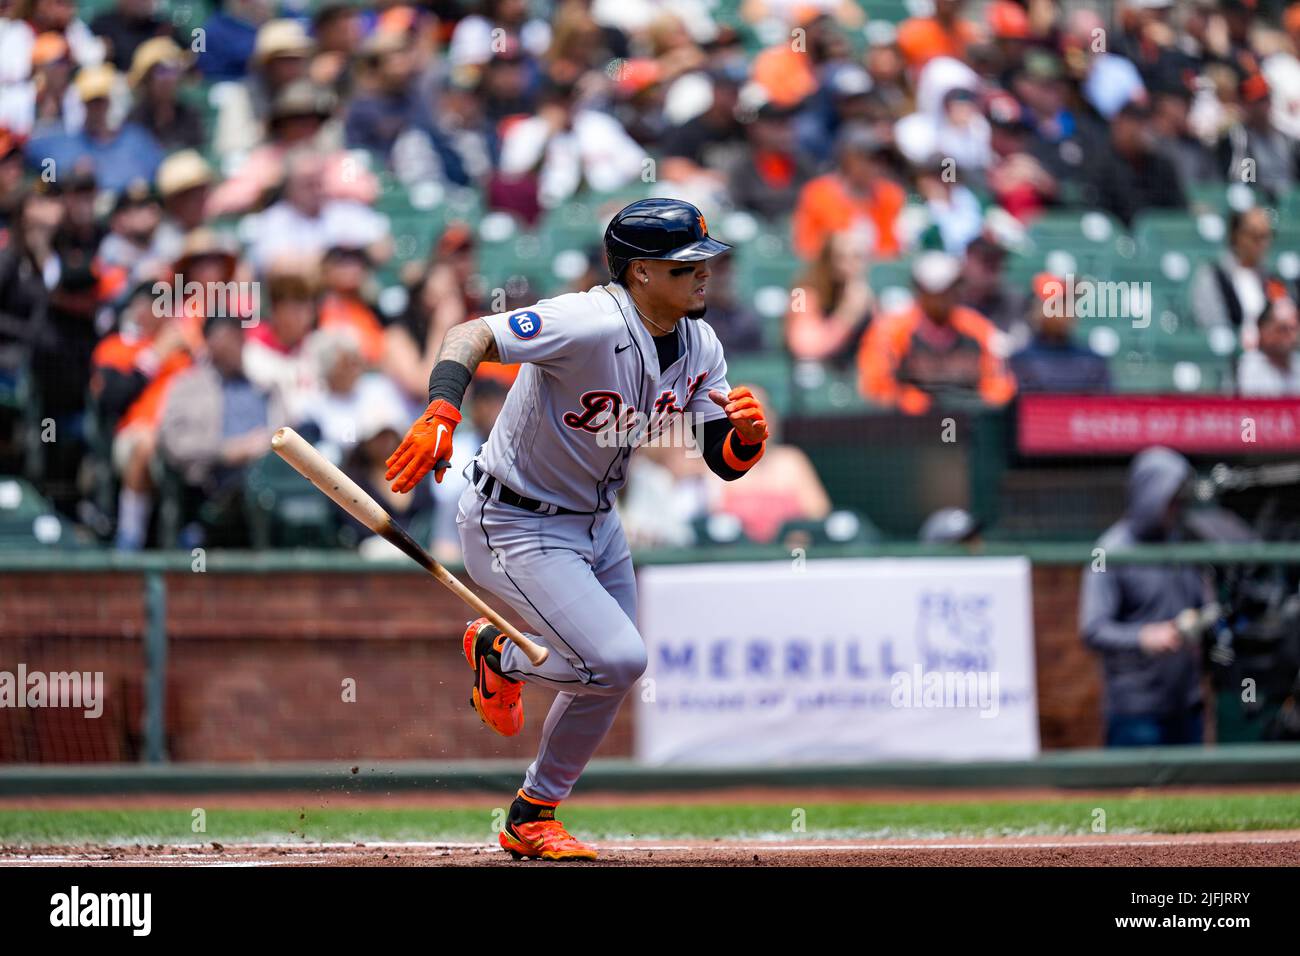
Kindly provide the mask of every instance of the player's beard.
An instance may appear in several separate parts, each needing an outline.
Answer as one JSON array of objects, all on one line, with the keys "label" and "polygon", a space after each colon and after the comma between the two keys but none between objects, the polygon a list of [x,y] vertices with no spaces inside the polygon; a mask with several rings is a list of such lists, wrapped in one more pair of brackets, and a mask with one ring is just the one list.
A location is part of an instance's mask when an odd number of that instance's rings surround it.
[{"label": "player's beard", "polygon": [[703,318],[707,311],[707,304],[697,309],[693,309],[686,312],[685,315],[686,319],[698,320]]}]

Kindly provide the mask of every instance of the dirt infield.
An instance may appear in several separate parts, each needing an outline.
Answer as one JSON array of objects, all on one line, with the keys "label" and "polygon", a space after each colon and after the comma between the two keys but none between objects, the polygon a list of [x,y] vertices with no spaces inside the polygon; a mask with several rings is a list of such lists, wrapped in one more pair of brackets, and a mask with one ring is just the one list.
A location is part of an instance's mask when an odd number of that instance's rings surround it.
[{"label": "dirt infield", "polygon": [[[1215,816],[1204,829],[1226,828],[1213,833],[1167,833],[1158,826],[1130,826],[1107,833],[1090,833],[1053,824],[1002,829],[985,822],[947,827],[939,814],[932,825],[901,824],[894,830],[869,824],[806,838],[753,825],[690,831],[690,836],[662,837],[663,833],[605,825],[605,840],[594,840],[602,856],[595,865],[732,867],[739,866],[1064,866],[1300,866],[1300,830],[1283,814],[1270,830],[1248,830],[1250,815],[1236,817],[1237,831]],[[533,866],[558,865],[514,861],[493,842],[478,841],[479,829],[445,832],[421,830],[418,819],[385,835],[382,828],[368,832],[362,815],[368,810],[484,810],[502,802],[500,794],[458,792],[359,794],[318,791],[240,794],[112,794],[0,798],[0,811],[17,812],[190,810],[286,810],[302,821],[316,808],[348,814],[345,821],[325,825],[310,836],[294,822],[252,827],[227,839],[212,834],[202,844],[167,840],[170,829],[97,822],[84,832],[99,834],[78,845],[55,829],[21,843],[0,844],[0,867],[51,866]],[[1290,787],[1173,787],[1156,790],[944,789],[842,789],[736,788],[694,793],[594,793],[581,796],[574,804],[592,808],[711,805],[815,806],[817,802],[923,806],[1071,801],[1185,795],[1203,797],[1261,794],[1300,800],[1300,790]],[[1015,836],[942,836],[942,833],[1019,833]],[[718,833],[723,839],[700,839],[700,833]],[[22,840],[20,827],[9,840]]]},{"label": "dirt infield", "polygon": [[503,851],[491,845],[466,843],[280,844],[66,847],[0,847],[0,866],[403,866],[689,866],[712,867],[761,866],[1156,866],[1300,866],[1300,831],[1260,831],[1248,833],[979,838],[904,841],[714,842],[684,841],[598,844],[602,858],[594,863],[557,864],[528,861],[516,863]]}]

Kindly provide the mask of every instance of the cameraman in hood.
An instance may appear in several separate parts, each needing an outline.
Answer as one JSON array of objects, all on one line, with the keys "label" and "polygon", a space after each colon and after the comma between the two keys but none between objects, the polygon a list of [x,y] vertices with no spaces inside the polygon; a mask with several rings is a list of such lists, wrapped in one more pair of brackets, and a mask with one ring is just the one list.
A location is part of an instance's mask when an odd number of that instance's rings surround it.
[{"label": "cameraman in hood", "polygon": [[[1105,687],[1106,745],[1111,747],[1198,744],[1203,740],[1202,700],[1197,646],[1184,640],[1174,622],[1181,611],[1208,603],[1208,585],[1198,568],[1184,564],[1104,564],[1104,560],[1083,571],[1078,624],[1084,643],[1101,654]],[[1129,472],[1126,514],[1103,534],[1096,544],[1105,552],[1186,539],[1181,524],[1183,497],[1194,472],[1185,457],[1165,447],[1150,447],[1136,455]]]}]

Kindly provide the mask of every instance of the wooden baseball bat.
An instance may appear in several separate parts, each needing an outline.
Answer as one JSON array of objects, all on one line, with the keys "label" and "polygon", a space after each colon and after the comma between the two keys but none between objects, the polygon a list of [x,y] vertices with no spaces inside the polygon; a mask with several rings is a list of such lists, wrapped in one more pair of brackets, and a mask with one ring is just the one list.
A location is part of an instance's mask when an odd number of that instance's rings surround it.
[{"label": "wooden baseball bat", "polygon": [[373,532],[393,544],[417,562],[481,616],[485,616],[517,646],[534,665],[540,665],[548,658],[548,650],[526,637],[443,567],[402,528],[395,523],[384,508],[291,428],[282,426],[272,437],[271,446],[278,455],[342,508]]}]

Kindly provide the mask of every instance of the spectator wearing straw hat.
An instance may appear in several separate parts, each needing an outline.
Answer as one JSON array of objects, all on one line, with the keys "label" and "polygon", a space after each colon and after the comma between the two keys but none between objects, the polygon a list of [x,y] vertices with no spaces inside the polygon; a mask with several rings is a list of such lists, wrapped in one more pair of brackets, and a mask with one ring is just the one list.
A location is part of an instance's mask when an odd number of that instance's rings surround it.
[{"label": "spectator wearing straw hat", "polygon": [[248,151],[264,139],[268,120],[277,94],[296,80],[306,77],[309,55],[313,48],[311,39],[297,21],[285,19],[270,20],[259,28],[250,63],[252,68],[248,76],[236,84],[222,89],[213,138],[213,149],[222,156]]},{"label": "spectator wearing straw hat", "polygon": [[326,161],[322,184],[324,198],[350,201],[369,205],[378,197],[379,186],[375,175],[360,165],[341,145],[341,125],[334,116],[337,100],[332,92],[307,79],[300,79],[292,82],[277,94],[269,117],[267,141],[253,150],[235,173],[215,188],[209,206],[209,214],[216,216],[246,213],[262,207],[284,179],[286,158],[295,150],[313,151]]},{"label": "spectator wearing straw hat", "polygon": [[202,226],[207,218],[207,208],[215,177],[214,171],[196,150],[181,150],[166,157],[160,165],[155,180],[155,190],[163,209],[163,218],[155,235],[155,253],[164,259],[171,260],[178,256],[187,233]]},{"label": "spectator wearing straw hat", "polygon": [[100,188],[116,193],[134,179],[152,179],[163,155],[163,151],[153,136],[136,124],[128,121],[115,126],[110,117],[111,99],[120,77],[115,68],[108,64],[84,68],[78,72],[74,85],[86,111],[85,121],[81,131],[74,133],[58,133],[33,137],[27,148],[28,163],[43,172],[52,168],[55,176],[66,175],[80,162],[89,161],[93,166]]},{"label": "spectator wearing straw hat", "polygon": [[203,119],[198,110],[178,99],[179,81],[193,59],[169,37],[157,37],[146,41],[138,47],[132,61],[127,79],[135,98],[135,105],[130,114],[130,120],[149,132],[165,150],[200,147],[204,144],[205,134]]}]

